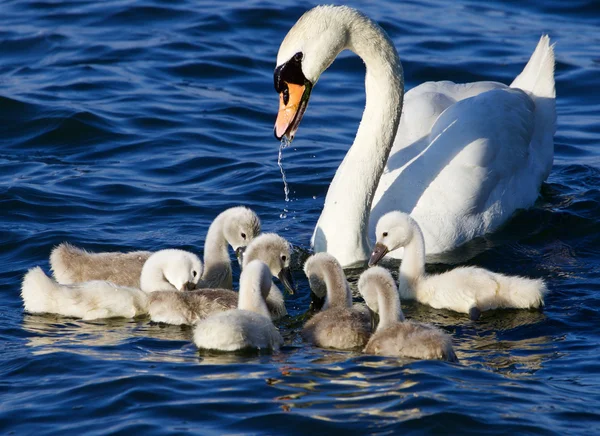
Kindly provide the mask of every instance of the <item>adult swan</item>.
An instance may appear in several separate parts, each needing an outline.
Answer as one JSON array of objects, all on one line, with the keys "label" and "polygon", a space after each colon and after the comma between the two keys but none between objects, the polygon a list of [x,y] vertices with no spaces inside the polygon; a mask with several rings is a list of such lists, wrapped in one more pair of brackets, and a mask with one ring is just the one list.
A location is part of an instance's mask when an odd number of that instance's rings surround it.
[{"label": "adult swan", "polygon": [[[369,231],[372,236],[379,217],[393,209],[409,213],[423,229],[427,253],[441,253],[456,247],[473,238],[494,230],[507,221],[516,210],[530,207],[536,199],[542,182],[550,172],[553,159],[553,137],[556,124],[553,50],[547,36],[543,36],[524,70],[509,86],[494,82],[455,84],[451,82],[427,82],[404,94],[403,70],[397,53],[389,37],[378,25],[358,11],[345,6],[319,6],[305,13],[288,33],[280,47],[274,77],[275,88],[280,95],[280,107],[275,126],[275,137],[293,139],[308,103],[312,87],[341,51],[348,49],[360,56],[366,65],[366,106],[354,142],[333,178],[312,241],[315,252],[328,251],[345,266],[367,261],[369,254]],[[400,252],[391,252],[391,257],[402,257]]]}]

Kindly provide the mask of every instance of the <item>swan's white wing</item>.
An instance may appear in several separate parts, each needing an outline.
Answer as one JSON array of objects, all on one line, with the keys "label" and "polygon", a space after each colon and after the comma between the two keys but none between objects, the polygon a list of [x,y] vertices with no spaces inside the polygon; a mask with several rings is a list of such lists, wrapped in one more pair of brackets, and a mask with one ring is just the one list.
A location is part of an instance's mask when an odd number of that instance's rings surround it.
[{"label": "swan's white wing", "polygon": [[406,95],[405,110],[396,141],[375,195],[370,222],[371,232],[379,218],[388,211],[399,210],[410,213],[423,229],[428,254],[439,253],[453,248],[477,236],[493,230],[517,209],[530,206],[537,197],[543,171],[530,149],[535,125],[535,104],[525,92],[492,82],[482,82],[458,86],[450,82],[426,83]]}]

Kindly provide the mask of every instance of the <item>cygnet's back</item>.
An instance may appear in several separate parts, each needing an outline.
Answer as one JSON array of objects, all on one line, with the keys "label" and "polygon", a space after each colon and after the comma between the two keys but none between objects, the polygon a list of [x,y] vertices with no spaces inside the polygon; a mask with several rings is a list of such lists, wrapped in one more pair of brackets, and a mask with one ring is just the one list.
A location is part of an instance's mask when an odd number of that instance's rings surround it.
[{"label": "cygnet's back", "polygon": [[364,349],[364,353],[388,356],[398,356],[419,359],[434,359],[452,361],[457,361],[450,336],[433,326],[405,320],[400,307],[400,302],[397,288],[391,274],[382,267],[373,267],[363,273],[359,280],[359,290],[369,308],[379,315],[379,324]]},{"label": "cygnet's back", "polygon": [[148,295],[158,290],[167,289],[186,289],[194,286],[202,270],[201,262],[194,254],[180,250],[161,250],[151,255],[144,265],[140,281],[144,289],[120,286],[110,282],[97,280],[66,285],[58,283],[48,276],[38,267],[29,270],[23,280],[21,294],[26,312],[34,313],[52,313],[89,320],[98,318],[131,317],[147,313]]},{"label": "cygnet's back", "polygon": [[322,311],[314,315],[305,325],[302,331],[302,337],[307,341],[319,347],[345,350],[360,349],[365,346],[370,336],[370,316],[366,311],[353,307],[351,292],[342,268],[338,261],[328,253],[319,253],[310,257],[305,264],[305,273],[309,280],[313,299],[325,298],[325,303]]},{"label": "cygnet's back", "polygon": [[255,260],[245,265],[240,278],[240,286],[238,308],[215,314],[197,323],[194,332],[194,342],[200,349],[227,351],[254,350],[265,351],[278,350],[282,344],[283,340],[277,329],[273,324],[265,300],[271,290],[271,272],[268,266],[261,261]]},{"label": "cygnet's back", "polygon": [[50,264],[56,281],[61,284],[70,284],[96,280],[105,280],[120,286],[140,288],[140,276],[144,264],[153,253],[148,251],[137,251],[125,253],[119,252],[110,252],[92,253],[74,246],[68,243],[61,243],[51,251]]}]

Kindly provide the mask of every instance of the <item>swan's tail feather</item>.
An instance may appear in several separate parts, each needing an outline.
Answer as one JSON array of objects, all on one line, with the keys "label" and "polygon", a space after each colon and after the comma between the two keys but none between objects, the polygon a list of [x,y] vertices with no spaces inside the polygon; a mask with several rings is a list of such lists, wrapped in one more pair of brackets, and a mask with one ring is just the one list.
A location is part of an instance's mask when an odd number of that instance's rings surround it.
[{"label": "swan's tail feather", "polygon": [[522,309],[539,308],[544,306],[544,297],[547,293],[548,289],[544,281],[540,279],[533,279],[515,276],[501,276],[499,280],[500,285],[499,294],[502,300],[501,305],[507,308],[517,308]]},{"label": "swan's tail feather", "polygon": [[529,61],[522,72],[515,79],[510,86],[513,88],[519,88],[523,90],[528,91],[537,97],[550,98],[555,99],[555,86],[554,71],[555,67],[554,44],[550,45],[550,39],[548,35],[543,35]]},{"label": "swan's tail feather", "polygon": [[45,274],[41,267],[36,267],[29,270],[23,278],[21,290],[21,296],[23,300],[25,310],[30,313],[51,313],[55,312],[61,291],[59,284]]},{"label": "swan's tail feather", "polygon": [[511,85],[512,88],[520,88],[529,94],[535,105],[535,123],[530,150],[538,163],[536,172],[539,183],[546,179],[550,172],[553,164],[554,144],[553,138],[556,131],[555,79],[554,74],[555,65],[554,46],[550,44],[550,39],[547,35],[543,35],[529,61],[522,72],[516,78]]}]

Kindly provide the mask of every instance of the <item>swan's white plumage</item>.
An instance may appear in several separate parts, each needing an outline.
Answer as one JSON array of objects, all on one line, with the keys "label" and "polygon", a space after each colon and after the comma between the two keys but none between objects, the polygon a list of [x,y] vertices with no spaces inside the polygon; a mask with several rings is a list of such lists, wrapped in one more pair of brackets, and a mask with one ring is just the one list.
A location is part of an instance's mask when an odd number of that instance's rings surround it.
[{"label": "swan's white plumage", "polygon": [[[407,92],[402,103],[402,89],[395,91],[394,86],[403,86],[402,70],[395,49],[384,31],[365,16],[348,7],[320,6],[307,12],[290,31],[281,45],[277,61],[279,66],[297,52],[304,52],[302,71],[313,83],[343,49],[350,49],[363,58],[367,67],[366,82],[367,103],[355,141],[336,173],[329,189],[323,210],[312,239],[315,251],[326,251],[332,254],[345,266],[365,261],[368,255],[367,232],[372,236],[378,219],[391,210],[401,210],[414,216],[423,227],[427,252],[433,255],[452,249],[475,237],[495,230],[515,213],[517,209],[530,207],[538,196],[539,188],[549,173],[553,159],[553,137],[556,127],[553,49],[547,36],[543,36],[525,68],[510,87],[493,81],[459,84],[448,82],[428,82]],[[393,257],[402,257],[402,250],[388,254]],[[403,113],[398,130],[398,115],[401,109]]]},{"label": "swan's white plumage", "polygon": [[501,308],[515,308],[519,309],[538,308],[542,306],[547,289],[544,280],[504,275],[477,267],[460,267],[441,274],[427,275],[424,270],[425,260],[425,252],[422,233],[417,222],[410,216],[397,210],[383,216],[378,222],[376,232],[378,245],[383,246],[391,250],[404,247],[404,256],[400,268],[398,285],[401,299],[413,299],[438,309],[448,309],[463,313],[477,314],[484,311]]},{"label": "swan's white plumage", "polygon": [[254,260],[245,265],[240,278],[240,291],[238,308],[215,314],[197,323],[194,332],[194,343],[201,349],[228,351],[248,350],[250,349],[266,351],[279,349],[283,342],[281,335],[272,322],[265,300],[271,288],[271,272],[268,266],[259,260]]},{"label": "swan's white plumage", "polygon": [[181,290],[194,286],[202,273],[202,265],[197,255],[181,250],[170,249],[159,251],[150,256],[143,267],[140,281],[143,289],[121,286],[110,282],[97,280],[65,285],[57,282],[45,274],[41,268],[37,267],[30,269],[23,278],[21,292],[25,310],[30,313],[52,313],[64,316],[81,318],[86,320],[117,317],[133,317],[147,313],[148,293],[164,290]]}]

